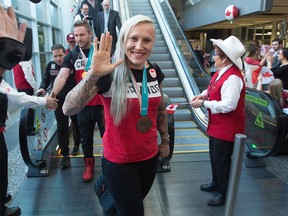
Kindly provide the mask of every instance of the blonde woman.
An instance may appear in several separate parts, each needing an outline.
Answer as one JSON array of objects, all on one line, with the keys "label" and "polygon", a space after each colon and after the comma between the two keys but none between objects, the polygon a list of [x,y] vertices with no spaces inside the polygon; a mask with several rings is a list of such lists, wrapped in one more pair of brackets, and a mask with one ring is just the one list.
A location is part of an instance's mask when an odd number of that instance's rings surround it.
[{"label": "blonde woman", "polygon": [[[155,29],[152,19],[146,16],[138,15],[127,20],[122,27],[119,36],[115,53],[116,62],[110,64],[110,52],[112,45],[112,38],[109,32],[106,35],[102,34],[99,48],[97,47],[98,39],[96,38],[94,42],[94,53],[91,68],[85,78],[67,95],[63,110],[68,115],[78,112],[85,104],[88,100],[96,94],[100,94],[104,105],[105,121],[105,132],[103,138],[103,147],[102,172],[109,187],[119,216],[144,216],[144,211],[143,200],[152,186],[156,173],[158,154],[163,158],[168,156],[169,152],[169,144],[167,116],[162,90],[161,83],[164,78],[164,74],[147,60],[154,46],[155,38]],[[162,141],[159,147],[157,141],[157,130],[159,131]]]}]

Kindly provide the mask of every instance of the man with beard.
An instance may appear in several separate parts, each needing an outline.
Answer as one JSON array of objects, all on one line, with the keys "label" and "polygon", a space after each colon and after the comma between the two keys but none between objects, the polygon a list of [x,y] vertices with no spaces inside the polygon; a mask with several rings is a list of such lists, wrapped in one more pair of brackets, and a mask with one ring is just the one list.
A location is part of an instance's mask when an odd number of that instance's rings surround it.
[{"label": "man with beard", "polygon": [[[72,72],[77,83],[78,83],[84,78],[91,65],[92,57],[94,51],[92,41],[91,43],[91,38],[93,34],[90,25],[85,21],[81,20],[74,23],[74,35],[76,40],[77,46],[72,51],[68,53],[64,59],[60,72],[55,81],[53,89],[52,94],[58,95],[61,90],[65,84],[65,83]],[[101,137],[102,137],[104,133],[103,114],[103,105],[101,100],[99,96],[95,96],[88,102],[81,112],[78,113],[78,120],[81,136],[81,140],[82,148],[84,156],[85,168],[82,178],[84,182],[89,182],[93,179],[94,171],[93,141],[94,133],[94,129],[96,122],[97,122]]]}]

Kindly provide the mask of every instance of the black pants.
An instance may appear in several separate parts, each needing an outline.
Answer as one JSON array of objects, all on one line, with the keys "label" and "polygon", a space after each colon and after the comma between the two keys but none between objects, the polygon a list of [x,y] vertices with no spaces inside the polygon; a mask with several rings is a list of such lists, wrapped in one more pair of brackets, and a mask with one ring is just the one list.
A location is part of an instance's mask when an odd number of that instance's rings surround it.
[{"label": "black pants", "polygon": [[2,216],[6,210],[5,203],[6,196],[8,184],[8,154],[5,140],[3,132],[0,132],[0,173],[1,177],[0,182],[0,215]]},{"label": "black pants", "polygon": [[83,153],[85,158],[93,158],[93,141],[95,124],[97,123],[100,133],[101,137],[103,137],[104,131],[105,131],[103,119],[103,107],[102,105],[99,105],[95,106],[85,106],[78,114],[78,120],[81,136],[81,142]]},{"label": "black pants", "polygon": [[[68,156],[69,154],[69,116],[64,115],[62,109],[64,101],[64,99],[59,98],[58,105],[57,109],[55,111],[55,115],[57,123],[57,133],[58,143],[61,150],[62,155],[64,156]],[[73,125],[73,133],[74,145],[79,146],[81,139],[80,132],[77,119],[77,115],[73,115],[75,116],[71,116],[71,118]]]},{"label": "black pants", "polygon": [[209,137],[209,149],[210,159],[212,170],[212,183],[216,184],[217,191],[223,195],[225,198],[226,196],[228,183],[230,170],[231,163],[231,159],[233,151],[234,142],[230,141],[224,141],[213,137]]},{"label": "black pants", "polygon": [[153,184],[156,175],[156,171],[158,162],[158,154],[156,156],[148,160],[139,162],[124,164],[119,164],[113,163],[109,161],[102,157],[102,171],[108,186],[110,190],[114,200],[117,211],[117,216],[144,216],[144,211],[143,200],[146,196],[150,190]]}]

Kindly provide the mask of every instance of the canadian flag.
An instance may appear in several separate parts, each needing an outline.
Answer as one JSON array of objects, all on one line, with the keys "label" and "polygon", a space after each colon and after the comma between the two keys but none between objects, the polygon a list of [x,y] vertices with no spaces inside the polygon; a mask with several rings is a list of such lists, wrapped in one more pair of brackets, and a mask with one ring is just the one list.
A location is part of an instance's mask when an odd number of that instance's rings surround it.
[{"label": "canadian flag", "polygon": [[171,104],[166,107],[167,114],[174,114],[174,113],[179,105],[181,104],[179,103],[175,104]]},{"label": "canadian flag", "polygon": [[267,84],[271,82],[271,81],[275,79],[274,76],[273,72],[267,67],[263,66],[264,67],[259,67],[259,68],[253,71],[252,72],[252,84],[257,84],[258,80],[257,80],[260,73],[262,76],[262,84]]}]

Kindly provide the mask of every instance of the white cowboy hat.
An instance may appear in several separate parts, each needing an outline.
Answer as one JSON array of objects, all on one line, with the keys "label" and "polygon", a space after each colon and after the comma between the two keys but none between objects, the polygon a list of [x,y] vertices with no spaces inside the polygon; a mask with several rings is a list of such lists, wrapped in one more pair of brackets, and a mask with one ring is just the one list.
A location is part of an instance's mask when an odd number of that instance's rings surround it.
[{"label": "white cowboy hat", "polygon": [[218,39],[210,39],[213,43],[221,49],[236,66],[241,70],[242,70],[243,66],[241,56],[245,54],[246,51],[244,46],[238,38],[232,35],[233,36],[230,36],[224,40]]}]

